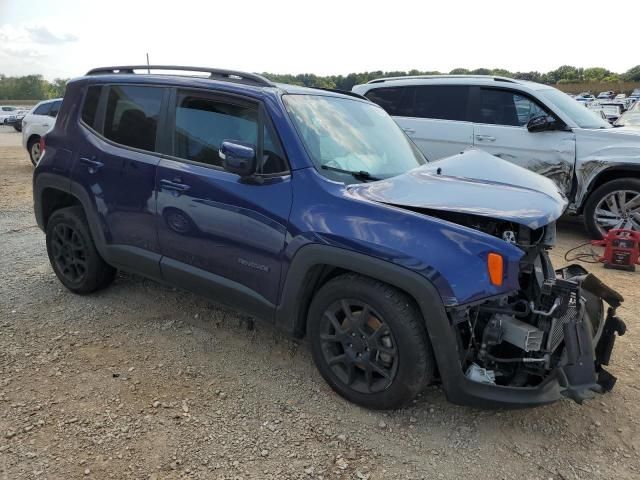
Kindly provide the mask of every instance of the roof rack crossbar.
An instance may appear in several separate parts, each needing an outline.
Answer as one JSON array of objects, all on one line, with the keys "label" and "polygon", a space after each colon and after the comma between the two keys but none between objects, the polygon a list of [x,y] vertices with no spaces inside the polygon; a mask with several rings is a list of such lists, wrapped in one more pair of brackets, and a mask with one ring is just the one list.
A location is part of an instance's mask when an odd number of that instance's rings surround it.
[{"label": "roof rack crossbar", "polygon": [[129,65],[127,66],[115,66],[95,68],[86,73],[89,75],[114,74],[135,74],[135,70],[144,70],[150,73],[153,70],[196,72],[200,72],[209,73],[209,78],[217,80],[228,81],[245,81],[256,85],[272,87],[274,84],[266,78],[260,75],[252,73],[230,70],[201,67],[166,65]]}]

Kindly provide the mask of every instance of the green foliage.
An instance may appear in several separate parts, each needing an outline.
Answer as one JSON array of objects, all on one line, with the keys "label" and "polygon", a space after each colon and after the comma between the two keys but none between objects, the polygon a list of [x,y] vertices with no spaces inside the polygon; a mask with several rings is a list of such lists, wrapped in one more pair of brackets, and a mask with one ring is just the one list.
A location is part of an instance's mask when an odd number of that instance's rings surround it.
[{"label": "green foliage", "polygon": [[[494,75],[550,84],[567,85],[586,83],[617,83],[621,81],[630,82],[640,82],[640,64],[619,75],[602,67],[580,68],[568,65],[564,65],[547,73],[541,73],[537,71],[523,72],[511,72],[505,69],[496,68],[492,69],[482,68],[471,70],[464,68],[455,68],[448,74],[461,74]],[[284,74],[264,73],[263,75],[275,82],[291,84],[309,87],[331,88],[350,91],[354,85],[365,83],[376,78],[387,77],[427,75],[433,75],[442,73],[437,71],[421,71],[416,69],[408,71],[377,71],[354,73],[343,75],[320,76],[313,74]],[[20,77],[10,77],[0,74],[0,100],[38,100],[63,97],[67,80],[58,78],[50,82],[46,80],[40,75],[31,75]]]},{"label": "green foliage", "polygon": [[635,65],[637,66],[633,67],[626,72],[622,75],[623,80],[631,82],[640,82],[640,65]]}]

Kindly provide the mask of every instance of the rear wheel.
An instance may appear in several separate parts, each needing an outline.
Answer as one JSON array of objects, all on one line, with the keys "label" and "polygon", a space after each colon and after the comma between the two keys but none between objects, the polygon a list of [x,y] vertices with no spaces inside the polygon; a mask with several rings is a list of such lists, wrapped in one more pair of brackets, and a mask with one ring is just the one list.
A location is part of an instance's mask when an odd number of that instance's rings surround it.
[{"label": "rear wheel", "polygon": [[606,183],[597,188],[591,195],[586,203],[584,211],[585,224],[592,238],[598,239],[603,237],[611,229],[626,229],[640,231],[640,179],[632,178],[625,179],[621,178]]},{"label": "rear wheel", "polygon": [[397,408],[413,399],[432,379],[434,368],[432,349],[425,330],[422,317],[413,302],[406,294],[384,283],[362,276],[347,274],[335,278],[323,286],[313,299],[308,316],[310,341],[314,360],[321,374],[333,389],[348,400],[368,408],[381,409]]},{"label": "rear wheel", "polygon": [[28,149],[31,162],[36,167],[41,155],[40,138],[38,137],[32,137],[28,143]]},{"label": "rear wheel", "polygon": [[60,209],[53,213],[47,224],[46,231],[46,238],[47,252],[53,269],[60,281],[70,290],[79,294],[87,294],[108,286],[115,277],[116,270],[105,262],[97,251],[86,222],[83,210],[78,206]]}]

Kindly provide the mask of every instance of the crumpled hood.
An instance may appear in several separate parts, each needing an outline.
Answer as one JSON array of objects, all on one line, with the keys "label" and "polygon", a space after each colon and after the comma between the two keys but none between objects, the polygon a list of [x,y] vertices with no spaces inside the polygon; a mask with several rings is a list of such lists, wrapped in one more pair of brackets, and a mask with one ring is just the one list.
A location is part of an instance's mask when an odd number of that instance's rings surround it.
[{"label": "crumpled hood", "polygon": [[395,177],[370,183],[357,184],[347,187],[348,193],[354,197],[392,205],[472,214],[521,224],[533,229],[546,225],[561,216],[567,205],[566,198],[551,180],[480,150],[470,149],[462,153],[427,164]]}]

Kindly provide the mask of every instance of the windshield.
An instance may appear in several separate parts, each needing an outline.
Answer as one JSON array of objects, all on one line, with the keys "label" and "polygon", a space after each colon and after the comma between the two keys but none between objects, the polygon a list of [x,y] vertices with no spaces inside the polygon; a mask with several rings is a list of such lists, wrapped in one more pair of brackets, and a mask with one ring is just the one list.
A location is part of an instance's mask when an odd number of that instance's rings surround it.
[{"label": "windshield", "polygon": [[539,93],[558,107],[563,113],[569,117],[581,128],[587,129],[606,128],[611,128],[611,125],[597,114],[559,90],[552,88],[539,89]]},{"label": "windshield", "polygon": [[[356,100],[329,96],[288,94],[283,96],[284,103],[295,126],[303,141],[308,152],[317,168],[327,167],[355,172],[366,172],[375,178],[386,178],[398,175],[425,163],[424,157],[389,115],[381,108],[375,105]],[[324,170],[322,174],[348,182],[356,181],[350,174]]]}]

